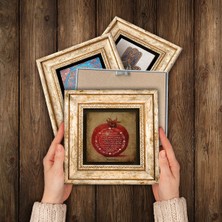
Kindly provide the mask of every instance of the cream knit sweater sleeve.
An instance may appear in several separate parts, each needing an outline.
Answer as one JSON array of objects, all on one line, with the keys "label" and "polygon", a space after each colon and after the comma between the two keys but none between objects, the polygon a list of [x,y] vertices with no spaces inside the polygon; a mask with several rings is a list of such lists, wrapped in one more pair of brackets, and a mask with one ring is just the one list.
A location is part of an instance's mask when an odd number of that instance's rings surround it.
[{"label": "cream knit sweater sleeve", "polygon": [[187,211],[186,200],[183,198],[175,198],[170,200],[157,202],[154,203],[154,214],[155,222],[188,222]]},{"label": "cream knit sweater sleeve", "polygon": [[[154,204],[154,214],[155,222],[188,222],[187,213],[186,200],[183,198],[177,198],[170,200],[166,201],[156,202]],[[42,204],[44,203],[35,202],[33,206],[33,208],[30,222],[65,222],[66,214],[66,205],[64,204]]]},{"label": "cream knit sweater sleeve", "polygon": [[32,213],[31,217],[30,222],[65,222],[66,214],[66,205],[64,204],[47,204],[43,203],[35,202],[33,206]]}]

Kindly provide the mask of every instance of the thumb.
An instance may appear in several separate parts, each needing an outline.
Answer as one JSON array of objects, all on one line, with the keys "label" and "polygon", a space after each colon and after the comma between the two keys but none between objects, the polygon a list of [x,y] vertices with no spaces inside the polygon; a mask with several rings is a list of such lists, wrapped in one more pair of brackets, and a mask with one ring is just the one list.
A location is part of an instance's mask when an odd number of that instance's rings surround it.
[{"label": "thumb", "polygon": [[155,184],[153,184],[152,187],[153,194],[156,201],[159,201],[160,200],[159,195],[159,184],[157,183]]},{"label": "thumb", "polygon": [[59,170],[62,169],[63,171],[64,154],[64,149],[62,145],[60,144],[58,144],[55,151],[54,163],[53,167],[55,167],[53,168]]},{"label": "thumb", "polygon": [[159,160],[160,170],[162,175],[167,175],[167,176],[171,175],[171,171],[169,167],[169,163],[166,155],[166,151],[165,150],[161,150],[163,151],[160,151],[159,156]]}]

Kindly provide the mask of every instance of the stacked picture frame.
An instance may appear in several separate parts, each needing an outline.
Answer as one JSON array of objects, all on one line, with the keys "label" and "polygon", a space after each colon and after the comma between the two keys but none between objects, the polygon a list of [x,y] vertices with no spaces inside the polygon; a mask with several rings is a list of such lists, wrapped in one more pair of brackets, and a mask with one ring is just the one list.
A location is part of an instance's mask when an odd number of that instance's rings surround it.
[{"label": "stacked picture frame", "polygon": [[[44,57],[37,60],[37,65],[53,130],[55,136],[59,126],[64,120],[65,126],[65,182],[77,184],[152,184],[158,182],[159,172],[158,160],[159,144],[158,134],[159,118],[162,127],[167,131],[167,117],[168,73],[182,50],[180,47],[116,16],[102,35],[88,41]],[[136,73],[147,73],[142,77],[153,84],[139,84],[139,74],[135,77]],[[111,76],[107,71],[115,72],[112,85],[105,76]],[[133,81],[128,81],[131,77],[137,79],[137,83],[133,85]],[[158,83],[158,72],[162,80]],[[87,80],[81,82],[83,75]],[[87,86],[80,87],[85,81]],[[101,76],[101,70],[105,72]]]}]

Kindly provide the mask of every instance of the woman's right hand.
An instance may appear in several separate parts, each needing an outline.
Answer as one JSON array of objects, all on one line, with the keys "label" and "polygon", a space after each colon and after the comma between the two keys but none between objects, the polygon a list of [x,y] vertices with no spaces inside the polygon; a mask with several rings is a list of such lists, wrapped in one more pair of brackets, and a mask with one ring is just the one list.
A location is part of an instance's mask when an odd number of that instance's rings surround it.
[{"label": "woman's right hand", "polygon": [[65,153],[64,155],[64,148],[61,144],[64,134],[64,124],[62,123],[59,128],[58,132],[51,144],[49,149],[43,161],[44,167],[44,183],[45,181],[44,192],[43,197],[41,202],[43,203],[62,204],[69,196],[72,190],[72,185],[70,184],[64,184],[64,171],[63,166]]},{"label": "woman's right hand", "polygon": [[169,200],[175,198],[179,198],[179,194],[180,172],[180,166],[176,158],[172,147],[164,132],[162,128],[159,129],[160,138],[162,145],[163,149],[159,153],[159,158],[160,174],[159,183],[152,185],[153,193],[156,200],[157,201],[164,201]]}]

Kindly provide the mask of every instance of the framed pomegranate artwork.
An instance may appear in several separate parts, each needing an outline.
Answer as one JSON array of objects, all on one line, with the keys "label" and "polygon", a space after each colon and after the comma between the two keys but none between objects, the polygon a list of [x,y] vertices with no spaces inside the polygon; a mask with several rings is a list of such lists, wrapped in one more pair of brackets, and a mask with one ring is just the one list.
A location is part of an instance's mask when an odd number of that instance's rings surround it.
[{"label": "framed pomegranate artwork", "polygon": [[111,163],[115,165],[122,164],[139,164],[140,149],[138,149],[139,145],[139,108],[127,108],[102,109],[98,109],[84,109],[84,116],[83,121],[84,126],[83,141],[84,152],[83,153],[83,160],[85,164],[106,164],[106,165]]},{"label": "framed pomegranate artwork", "polygon": [[158,157],[159,149],[158,126],[158,95],[157,90],[67,90],[65,93],[65,105],[64,109],[65,127],[65,134],[64,138],[65,148],[65,182],[76,184],[152,184],[157,182],[159,174]]}]

